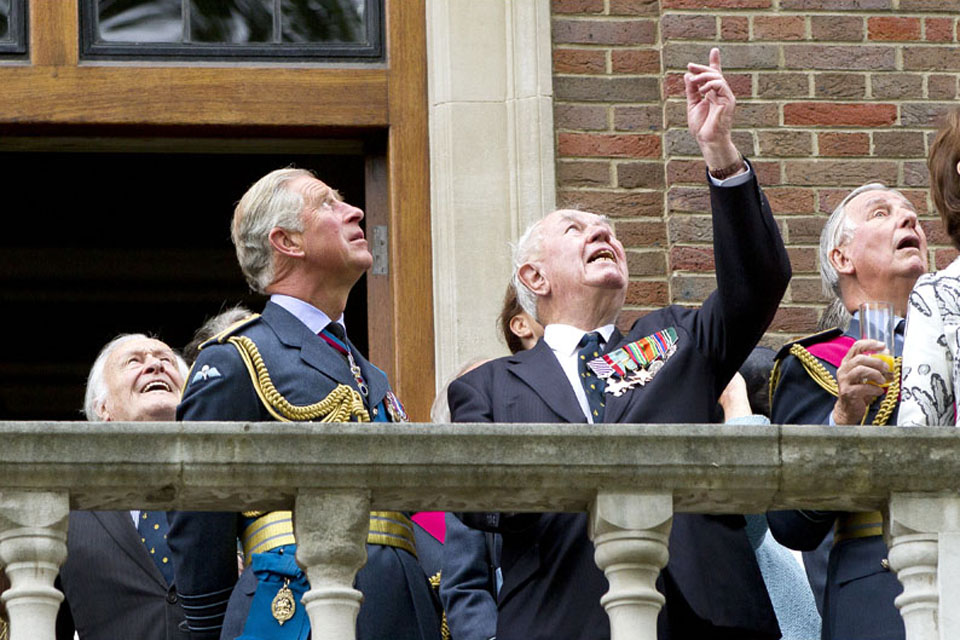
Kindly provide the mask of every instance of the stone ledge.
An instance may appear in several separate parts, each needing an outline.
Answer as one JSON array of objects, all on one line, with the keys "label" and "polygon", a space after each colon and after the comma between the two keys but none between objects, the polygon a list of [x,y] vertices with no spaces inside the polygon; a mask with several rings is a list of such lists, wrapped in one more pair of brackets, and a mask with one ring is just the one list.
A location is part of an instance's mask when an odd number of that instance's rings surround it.
[{"label": "stone ledge", "polygon": [[585,510],[598,491],[669,491],[677,511],[740,513],[799,506],[851,510],[880,509],[892,492],[952,493],[960,476],[960,432],[952,429],[694,425],[611,425],[369,424],[0,422],[0,486],[5,490],[69,490],[72,508],[101,509],[148,508],[239,509],[291,507],[299,490],[359,488],[370,492],[373,507],[419,510]]}]

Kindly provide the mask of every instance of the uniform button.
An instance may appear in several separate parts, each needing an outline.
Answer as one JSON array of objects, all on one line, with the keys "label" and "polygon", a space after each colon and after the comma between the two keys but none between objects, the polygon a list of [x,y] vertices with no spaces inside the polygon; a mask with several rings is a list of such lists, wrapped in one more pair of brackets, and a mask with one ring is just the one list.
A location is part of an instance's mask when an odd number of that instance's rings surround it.
[{"label": "uniform button", "polygon": [[167,594],[166,599],[169,604],[173,604],[177,603],[178,599],[177,592],[172,588]]},{"label": "uniform button", "polygon": [[378,410],[379,409],[375,408],[372,410],[372,414],[375,418],[378,414]]},{"label": "uniform button", "polygon": [[883,558],[882,560],[881,558],[880,564],[883,570],[889,571],[890,570],[890,566],[889,562],[887,558]]}]

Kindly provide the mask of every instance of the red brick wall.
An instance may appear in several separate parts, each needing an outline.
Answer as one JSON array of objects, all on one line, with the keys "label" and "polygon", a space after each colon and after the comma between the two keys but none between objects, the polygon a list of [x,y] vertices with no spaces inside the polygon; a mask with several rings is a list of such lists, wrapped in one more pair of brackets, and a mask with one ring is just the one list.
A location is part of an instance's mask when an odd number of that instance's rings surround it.
[{"label": "red brick wall", "polygon": [[753,162],[783,232],[795,275],[766,341],[771,344],[813,331],[824,302],[820,290],[816,251],[820,228],[840,198],[853,188],[874,179],[902,189],[919,208],[930,243],[930,264],[945,265],[954,256],[927,195],[926,155],[938,115],[957,102],[960,71],[959,0],[552,0],[554,83],[558,204],[585,208],[611,216],[628,251],[631,279],[623,325],[642,313],[669,303],[698,304],[714,287],[710,220],[703,165],[695,143],[686,130],[682,75],[688,60],[705,62],[710,46],[721,47],[725,72],[739,101],[734,142]]}]

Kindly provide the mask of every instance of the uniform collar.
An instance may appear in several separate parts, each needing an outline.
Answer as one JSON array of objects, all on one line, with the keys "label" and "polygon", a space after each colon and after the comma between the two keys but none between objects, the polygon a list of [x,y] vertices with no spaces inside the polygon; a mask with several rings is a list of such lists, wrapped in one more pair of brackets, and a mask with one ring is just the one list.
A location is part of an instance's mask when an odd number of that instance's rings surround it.
[{"label": "uniform collar", "polygon": [[[331,320],[323,311],[304,301],[294,297],[283,294],[271,294],[270,301],[284,309],[290,313],[308,327],[312,333],[317,334],[329,324]],[[346,329],[343,320],[343,314],[335,321],[343,326],[346,334]]]}]

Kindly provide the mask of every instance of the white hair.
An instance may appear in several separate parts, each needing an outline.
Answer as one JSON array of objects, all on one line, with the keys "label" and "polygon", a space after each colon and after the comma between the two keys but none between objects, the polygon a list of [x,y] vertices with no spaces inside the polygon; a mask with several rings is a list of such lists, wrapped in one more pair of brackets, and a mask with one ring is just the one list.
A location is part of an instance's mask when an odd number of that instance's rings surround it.
[{"label": "white hair", "polygon": [[311,172],[303,169],[286,168],[273,171],[261,178],[249,188],[235,208],[231,229],[231,235],[241,269],[251,289],[263,294],[274,278],[274,253],[268,237],[274,227],[298,231],[303,231],[302,211],[304,204],[303,196],[298,192],[289,188],[289,182],[301,177],[314,177]]},{"label": "white hair", "polygon": [[[537,312],[537,295],[522,282],[519,276],[519,271],[522,266],[540,255],[542,242],[541,226],[546,217],[529,226],[513,247],[513,268],[511,280],[516,292],[517,300],[522,309],[536,321],[540,322]],[[577,209],[563,209],[553,211],[550,215],[563,211],[585,213],[595,216],[605,223],[609,225],[609,220],[607,216],[590,212],[584,212]]]},{"label": "white hair", "polygon": [[520,267],[539,254],[542,240],[539,229],[542,220],[530,225],[521,236],[513,247],[513,267],[511,281],[516,292],[517,301],[523,310],[535,320],[539,322],[537,311],[537,297],[522,281],[519,276]]},{"label": "white hair", "polygon": [[820,235],[819,262],[822,288],[825,295],[829,297],[840,297],[839,275],[830,259],[830,255],[833,250],[849,241],[857,227],[847,217],[846,206],[852,199],[867,191],[882,191],[895,193],[906,199],[900,191],[880,183],[868,183],[853,190],[842,200],[829,217]]},{"label": "white hair", "polygon": [[[146,335],[141,333],[134,334],[121,334],[106,344],[99,353],[89,373],[86,386],[84,405],[84,413],[88,421],[99,421],[101,417],[101,411],[105,405],[108,391],[104,375],[106,362],[115,349],[129,341],[139,339],[153,339]],[[185,380],[188,374],[188,367],[182,358],[174,352],[180,376]]]}]

